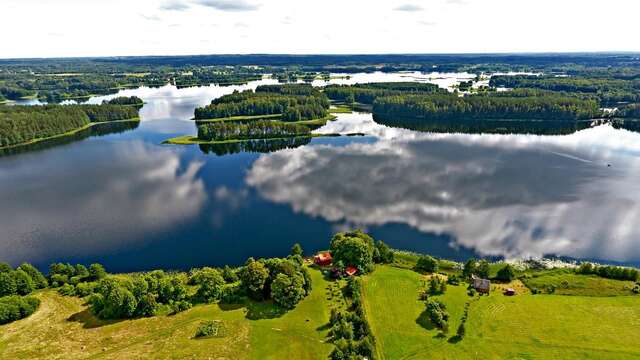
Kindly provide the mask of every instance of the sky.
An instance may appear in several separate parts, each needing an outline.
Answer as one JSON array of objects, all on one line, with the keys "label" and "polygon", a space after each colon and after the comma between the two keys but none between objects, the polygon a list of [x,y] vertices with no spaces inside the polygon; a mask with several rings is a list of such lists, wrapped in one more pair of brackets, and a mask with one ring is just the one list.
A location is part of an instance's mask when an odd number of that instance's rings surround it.
[{"label": "sky", "polygon": [[382,0],[76,0],[2,0],[0,7],[0,34],[3,34],[0,58],[39,57],[110,56],[265,53],[296,54],[441,53],[540,52],[612,51],[640,51],[637,16],[640,12],[640,0],[417,0],[410,1]]}]

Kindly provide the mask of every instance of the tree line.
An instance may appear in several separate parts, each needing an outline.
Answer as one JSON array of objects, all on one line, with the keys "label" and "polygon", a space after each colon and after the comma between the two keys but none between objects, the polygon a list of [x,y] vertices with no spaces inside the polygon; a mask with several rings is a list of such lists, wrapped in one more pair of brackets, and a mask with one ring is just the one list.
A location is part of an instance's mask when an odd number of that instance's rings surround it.
[{"label": "tree line", "polygon": [[296,121],[322,118],[328,115],[329,101],[325,95],[308,85],[290,85],[283,85],[259,86],[255,92],[251,91],[237,92],[214,99],[209,105],[195,109],[195,120],[247,116],[272,115],[281,114],[281,121]]},{"label": "tree line", "polygon": [[381,97],[405,94],[427,94],[446,93],[446,90],[439,88],[436,84],[411,82],[392,82],[390,83],[378,83],[358,84],[349,86],[347,85],[331,85],[324,88],[324,92],[330,99],[344,102],[350,104],[356,102],[367,104],[373,104],[376,99]]},{"label": "tree line", "polygon": [[208,141],[242,140],[243,139],[263,139],[302,136],[310,136],[311,132],[310,128],[304,125],[276,121],[260,120],[246,122],[232,121],[205,123],[198,124],[198,139]]},{"label": "tree line", "polygon": [[375,117],[393,123],[394,119],[404,118],[414,119],[417,124],[425,120],[446,120],[457,119],[472,120],[495,119],[530,120],[558,120],[573,121],[598,117],[601,113],[595,101],[559,96],[523,97],[489,96],[470,96],[460,97],[453,95],[406,95],[379,98],[374,102],[373,113]]},{"label": "tree line", "polygon": [[33,106],[0,106],[0,147],[16,145],[38,139],[63,134],[69,131],[80,128],[94,122],[103,122],[119,120],[134,119],[138,117],[138,108],[129,106],[104,104],[102,105],[55,105]]}]

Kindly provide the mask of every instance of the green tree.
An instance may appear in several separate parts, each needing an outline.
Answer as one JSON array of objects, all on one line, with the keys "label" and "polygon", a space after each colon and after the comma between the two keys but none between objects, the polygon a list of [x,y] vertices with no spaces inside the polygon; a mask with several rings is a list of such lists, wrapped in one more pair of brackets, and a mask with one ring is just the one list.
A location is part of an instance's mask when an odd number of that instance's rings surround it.
[{"label": "green tree", "polygon": [[497,273],[496,279],[500,281],[507,282],[509,282],[513,280],[516,276],[514,268],[509,264],[506,264],[505,266],[500,269]]},{"label": "green tree", "polygon": [[13,295],[17,293],[17,286],[15,278],[13,272],[4,272],[0,273],[0,297]]},{"label": "green tree", "polygon": [[219,299],[222,293],[223,287],[225,284],[225,280],[221,274],[214,269],[208,269],[210,270],[203,271],[200,275],[197,283],[199,287],[197,291],[196,296],[204,302],[209,303]]},{"label": "green tree", "polygon": [[24,271],[30,276],[33,281],[36,288],[40,289],[48,287],[48,282],[45,276],[38,270],[32,265],[28,263],[23,263],[17,268]]},{"label": "green tree", "polygon": [[356,266],[361,273],[370,272],[373,268],[373,263],[374,243],[372,237],[359,230],[350,232],[338,233],[332,238],[330,248],[335,262],[342,262],[348,266]]},{"label": "green tree", "polygon": [[438,260],[428,255],[424,255],[426,256],[421,256],[418,260],[416,264],[415,269],[422,272],[433,273],[439,272],[438,271],[439,267]]},{"label": "green tree", "polygon": [[490,267],[489,263],[485,260],[483,259],[478,262],[476,272],[477,275],[482,278],[489,278],[490,272]]},{"label": "green tree", "polygon": [[31,293],[35,288],[34,282],[31,278],[25,271],[19,269],[13,272],[16,285],[16,290],[17,294],[22,295],[27,295]]},{"label": "green tree", "polygon": [[295,243],[291,249],[291,255],[296,255],[303,256],[303,250],[300,244],[298,243]]},{"label": "green tree", "polygon": [[278,274],[271,285],[271,296],[276,303],[282,307],[288,309],[292,309],[305,295],[304,282],[301,276],[296,274],[292,276],[288,276],[284,274]]},{"label": "green tree", "polygon": [[477,274],[477,261],[474,259],[470,259],[465,262],[463,269],[463,277],[467,279],[473,277],[471,276]]},{"label": "green tree", "polygon": [[89,270],[89,275],[92,281],[97,281],[102,279],[106,277],[107,274],[104,268],[101,264],[95,263],[90,265]]},{"label": "green tree", "polygon": [[374,262],[388,264],[394,262],[394,254],[392,250],[382,241],[380,240],[375,242],[374,257]]},{"label": "green tree", "polygon": [[261,299],[263,296],[263,290],[269,276],[269,271],[266,266],[262,262],[249,259],[249,260],[241,272],[241,276],[240,277],[243,285],[248,291],[250,296],[256,299]]}]

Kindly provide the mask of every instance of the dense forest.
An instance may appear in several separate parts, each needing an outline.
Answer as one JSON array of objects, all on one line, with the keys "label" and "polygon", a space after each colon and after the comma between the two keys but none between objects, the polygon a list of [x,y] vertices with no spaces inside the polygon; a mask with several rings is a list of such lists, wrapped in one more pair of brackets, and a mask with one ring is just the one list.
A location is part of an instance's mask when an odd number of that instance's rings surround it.
[{"label": "dense forest", "polygon": [[436,84],[409,82],[394,82],[392,83],[378,83],[358,84],[350,86],[342,85],[332,85],[325,87],[324,92],[330,99],[348,103],[352,103],[357,102],[367,104],[373,104],[376,98],[380,97],[405,94],[425,94],[446,93],[446,90],[439,88]]},{"label": "dense forest", "polygon": [[215,99],[209,105],[195,110],[195,120],[223,118],[241,116],[281,115],[281,120],[289,122],[322,118],[328,115],[329,99],[322,93],[308,85],[274,85],[258,87],[255,92],[251,91],[238,92]]},{"label": "dense forest", "polygon": [[601,115],[596,101],[560,96],[518,97],[494,96],[472,96],[460,97],[453,95],[408,95],[406,96],[394,96],[379,98],[374,103],[373,112],[376,119],[385,119],[391,121],[395,118],[405,118],[437,120],[446,120],[461,119],[472,120],[495,119],[550,120],[558,120],[573,121],[594,118]]},{"label": "dense forest", "polygon": [[40,139],[62,134],[86,126],[91,123],[133,119],[138,118],[138,108],[130,106],[102,104],[104,105],[56,105],[34,106],[0,106],[0,147],[11,146],[28,142],[36,139]]},{"label": "dense forest", "polygon": [[243,139],[257,139],[278,138],[300,136],[310,136],[311,131],[309,127],[304,125],[265,120],[251,121],[246,123],[233,121],[225,122],[218,122],[198,124],[198,139],[208,141],[219,141]]},{"label": "dense forest", "polygon": [[622,102],[640,102],[640,78],[627,79],[609,78],[564,77],[550,76],[493,76],[490,81],[490,86],[496,87],[515,88],[534,88],[561,92],[590,94],[597,98],[603,106],[610,106]]}]

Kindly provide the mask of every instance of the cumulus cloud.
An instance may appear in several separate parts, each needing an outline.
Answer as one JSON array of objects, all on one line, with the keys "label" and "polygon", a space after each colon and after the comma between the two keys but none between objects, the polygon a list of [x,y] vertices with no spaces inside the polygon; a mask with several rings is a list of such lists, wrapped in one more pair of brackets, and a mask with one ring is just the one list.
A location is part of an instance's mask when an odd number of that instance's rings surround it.
[{"label": "cumulus cloud", "polygon": [[424,8],[420,6],[415,4],[404,4],[394,8],[395,11],[412,12],[416,12],[424,10],[422,9]]},{"label": "cumulus cloud", "polygon": [[196,3],[222,11],[231,11],[229,12],[238,11],[238,12],[245,11],[250,11],[257,10],[262,5],[256,3],[248,2],[244,0],[197,0]]},{"label": "cumulus cloud", "polygon": [[[383,136],[375,143],[359,143],[341,147],[316,145],[264,155],[258,159],[248,173],[246,180],[263,197],[276,203],[289,204],[294,211],[323,218],[335,224],[346,223],[366,227],[394,224],[405,224],[424,233],[448,235],[454,239],[454,245],[472,249],[481,254],[507,257],[540,256],[547,254],[632,262],[640,262],[640,249],[633,244],[640,235],[640,230],[631,226],[631,218],[640,216],[639,185],[634,179],[640,171],[640,161],[636,156],[640,148],[640,134],[624,132],[613,134],[614,128],[600,127],[564,137],[427,134],[389,130],[393,139]],[[616,161],[625,162],[625,168],[614,170]],[[605,165],[611,162],[615,164],[611,169]]]}]

